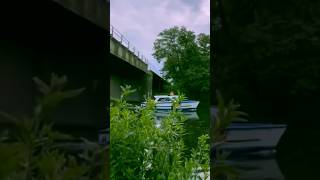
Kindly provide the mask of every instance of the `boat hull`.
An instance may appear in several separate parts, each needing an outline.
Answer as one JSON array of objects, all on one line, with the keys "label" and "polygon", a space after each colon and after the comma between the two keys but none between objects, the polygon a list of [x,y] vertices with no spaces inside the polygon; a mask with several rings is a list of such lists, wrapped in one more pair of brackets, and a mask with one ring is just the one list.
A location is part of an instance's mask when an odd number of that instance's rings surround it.
[{"label": "boat hull", "polygon": [[221,149],[233,151],[237,150],[241,150],[246,151],[252,150],[275,149],[279,141],[286,129],[286,125],[265,124],[247,123],[236,123],[227,128],[226,132],[226,136],[225,143],[222,144],[217,148]]},{"label": "boat hull", "polygon": [[[182,114],[186,119],[191,120],[198,120],[199,118],[198,114],[196,114],[198,113],[194,111],[190,112],[189,111],[185,112],[182,112]],[[160,120],[168,116],[170,112],[171,111],[156,111],[155,113],[155,117]]]},{"label": "boat hull", "polygon": [[[177,109],[182,110],[186,110],[195,111],[197,108],[199,104],[199,101],[183,101]],[[156,105],[156,109],[159,110],[171,110],[173,108],[172,103],[157,103]]]}]

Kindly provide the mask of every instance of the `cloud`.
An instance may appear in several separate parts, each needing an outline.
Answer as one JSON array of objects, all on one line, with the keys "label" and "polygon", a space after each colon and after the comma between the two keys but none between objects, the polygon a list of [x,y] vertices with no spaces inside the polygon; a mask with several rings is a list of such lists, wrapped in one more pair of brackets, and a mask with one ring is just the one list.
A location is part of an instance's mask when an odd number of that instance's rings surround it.
[{"label": "cloud", "polygon": [[209,34],[210,30],[210,0],[163,0],[159,1],[153,0],[110,0],[110,12],[111,24],[121,32],[130,42],[132,44],[148,58],[153,70],[159,73],[162,65],[156,62],[152,57],[153,49],[153,43],[157,37],[158,34],[165,29],[175,26],[184,26],[198,34],[199,33],[204,33]]}]

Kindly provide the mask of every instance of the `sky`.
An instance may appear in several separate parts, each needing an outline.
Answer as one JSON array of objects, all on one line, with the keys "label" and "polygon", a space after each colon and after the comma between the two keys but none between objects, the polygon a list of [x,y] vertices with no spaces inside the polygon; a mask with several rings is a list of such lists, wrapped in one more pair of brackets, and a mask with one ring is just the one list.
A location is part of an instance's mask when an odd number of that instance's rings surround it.
[{"label": "sky", "polygon": [[135,46],[137,50],[141,52],[148,60],[149,68],[159,75],[161,75],[161,70],[163,66],[163,63],[159,63],[152,57],[153,49],[153,43],[156,39],[158,34],[165,29],[175,26],[184,26],[188,29],[196,33],[196,34],[203,33],[210,34],[210,0],[110,0],[110,23],[129,40],[131,45]]}]

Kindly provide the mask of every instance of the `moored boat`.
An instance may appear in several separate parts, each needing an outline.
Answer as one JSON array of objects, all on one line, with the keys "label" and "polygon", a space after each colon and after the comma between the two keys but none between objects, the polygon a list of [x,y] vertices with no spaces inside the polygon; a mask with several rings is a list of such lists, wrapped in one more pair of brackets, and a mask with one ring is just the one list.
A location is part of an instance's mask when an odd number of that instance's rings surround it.
[{"label": "moored boat", "polygon": [[[214,148],[219,149],[226,151],[230,151],[234,152],[236,151],[249,152],[263,150],[274,150],[277,146],[278,143],[285,131],[288,125],[282,124],[259,123],[243,122],[237,123],[231,123],[225,130],[225,140]],[[213,124],[214,124],[215,116],[218,110],[218,109],[212,106],[211,111]]]},{"label": "moored boat", "polygon": [[[199,118],[199,117],[196,111],[190,111],[185,112],[182,112],[182,115],[188,120],[198,120]],[[155,111],[155,115],[156,119],[160,120],[168,116],[170,111]]]},{"label": "moored boat", "polygon": [[[156,95],[155,97],[154,95],[155,104],[156,102],[156,107],[154,107],[158,110],[169,110],[173,109],[173,101],[177,99],[179,97],[174,95],[173,96],[163,95]],[[199,101],[189,100],[188,101],[185,97],[184,101],[183,99],[177,109],[182,110],[195,111],[197,108],[200,102]],[[140,105],[144,107],[147,104],[144,102]]]},{"label": "moored boat", "polygon": [[286,125],[280,124],[274,124],[252,123],[232,123],[226,130],[226,137],[225,142],[218,147],[221,149],[233,151],[240,151],[240,150],[248,152],[249,151],[255,151],[260,150],[271,149],[271,150],[276,148],[279,141],[286,129]]}]

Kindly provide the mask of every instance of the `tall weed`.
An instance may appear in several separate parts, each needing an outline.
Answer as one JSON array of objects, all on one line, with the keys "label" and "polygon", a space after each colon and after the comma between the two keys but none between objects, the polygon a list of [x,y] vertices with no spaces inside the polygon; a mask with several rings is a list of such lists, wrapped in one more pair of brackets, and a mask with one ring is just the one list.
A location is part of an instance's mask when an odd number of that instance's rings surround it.
[{"label": "tall weed", "polygon": [[13,127],[8,132],[1,135],[0,148],[0,179],[9,180],[75,180],[104,179],[108,178],[106,147],[83,139],[83,143],[77,144],[83,147],[81,152],[75,154],[70,152],[62,145],[57,144],[57,140],[65,139],[71,142],[75,139],[67,134],[63,134],[58,131],[53,129],[54,122],[51,118],[52,114],[62,101],[80,95],[84,90],[84,88],[71,90],[63,90],[67,80],[66,76],[59,77],[53,73],[49,85],[37,78],[33,79],[43,96],[39,98],[38,103],[35,108],[32,117],[17,117],[1,111],[0,118],[4,119],[11,123]]},{"label": "tall weed", "polygon": [[[183,138],[185,134],[185,130],[183,125],[185,120],[184,116],[179,112],[175,110],[179,103],[175,101],[173,110],[170,113],[161,123],[160,127],[156,127],[154,119],[154,114],[155,102],[148,98],[146,108],[132,108],[132,105],[128,104],[125,99],[128,94],[133,91],[130,86],[122,87],[123,91],[121,98],[115,103],[111,105],[111,114],[110,125],[111,129],[110,136],[110,153],[111,179],[154,179],[158,180],[165,179],[194,179],[199,178],[200,172],[204,173],[207,179],[209,168],[209,146],[208,142],[209,136],[205,135],[199,137],[199,144],[197,148],[192,150],[192,157],[187,157],[185,151],[186,149]],[[181,97],[176,101],[181,101]]]}]

